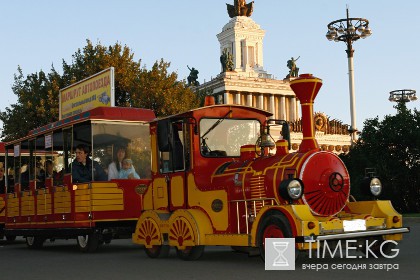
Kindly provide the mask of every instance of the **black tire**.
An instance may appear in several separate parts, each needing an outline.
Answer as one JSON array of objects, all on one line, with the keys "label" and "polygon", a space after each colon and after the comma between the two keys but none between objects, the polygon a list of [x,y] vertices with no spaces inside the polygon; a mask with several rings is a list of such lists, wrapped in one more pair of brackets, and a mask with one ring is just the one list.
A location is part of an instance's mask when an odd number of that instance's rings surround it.
[{"label": "black tire", "polygon": [[90,253],[95,252],[98,248],[100,244],[99,235],[96,233],[92,233],[90,234],[79,236],[77,238],[77,243],[80,250],[81,251],[86,253]]},{"label": "black tire", "polygon": [[16,236],[6,235],[6,237],[5,235],[6,239],[8,242],[12,242],[16,240]]},{"label": "black tire", "polygon": [[151,248],[147,248],[145,247],[144,249],[149,258],[164,258],[168,257],[170,250],[170,246],[168,245],[156,245]]},{"label": "black tire", "polygon": [[203,256],[205,246],[201,245],[202,246],[192,246],[182,250],[176,249],[177,252],[177,256],[181,259],[188,261],[197,260]]},{"label": "black tire", "polygon": [[27,236],[26,239],[26,243],[28,248],[33,249],[38,249],[42,248],[43,245],[46,239],[38,236]]},{"label": "black tire", "polygon": [[278,214],[270,214],[262,220],[259,226],[257,238],[260,255],[263,261],[265,260],[265,238],[293,238],[293,235],[290,224],[286,217],[280,213]]}]

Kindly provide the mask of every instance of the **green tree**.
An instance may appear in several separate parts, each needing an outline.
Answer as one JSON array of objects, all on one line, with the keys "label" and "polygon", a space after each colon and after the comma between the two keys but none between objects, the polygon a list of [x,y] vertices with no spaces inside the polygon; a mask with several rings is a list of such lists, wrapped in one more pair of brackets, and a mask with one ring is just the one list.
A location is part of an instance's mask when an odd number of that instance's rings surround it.
[{"label": "green tree", "polygon": [[86,46],[82,49],[78,49],[72,56],[72,63],[69,64],[63,60],[63,78],[66,84],[68,85],[84,79],[110,67],[114,67],[115,81],[115,106],[130,106],[131,95],[135,87],[136,80],[142,72],[141,65],[141,61],[134,61],[134,55],[129,48],[118,43],[112,46],[106,47],[100,44],[94,46],[90,40],[87,40]]},{"label": "green tree", "polygon": [[16,104],[12,104],[10,108],[8,106],[5,111],[0,113],[0,119],[3,123],[2,135],[6,141],[27,135],[28,131],[39,126],[56,120],[58,115],[58,91],[61,85],[61,79],[59,75],[52,66],[51,73],[47,74],[42,71],[28,75],[25,79],[20,67],[18,67],[18,74],[15,75],[12,90],[18,96],[18,100]]},{"label": "green tree", "polygon": [[72,63],[62,60],[63,74],[61,75],[52,67],[51,72],[47,74],[41,70],[37,73],[30,74],[25,77],[21,68],[19,66],[12,89],[14,93],[18,98],[17,103],[10,106],[0,113],[0,119],[3,123],[2,138],[7,141],[27,135],[27,131],[58,120],[59,111],[59,90],[84,79],[112,66],[115,71],[115,105],[125,107],[139,107],[152,109],[157,116],[165,116],[194,108],[199,105],[199,98],[186,84],[185,80],[179,81],[177,74],[168,70],[171,64],[162,60],[155,62],[151,70],[141,65],[141,61],[134,61],[134,55],[128,47],[117,43],[112,46],[106,47],[100,44],[93,45],[88,39],[86,46],[76,51],[72,56]]},{"label": "green tree", "polygon": [[393,116],[389,115],[385,116],[383,121],[379,121],[378,117],[366,120],[364,126],[360,139],[356,146],[350,150],[349,154],[342,157],[347,165],[351,176],[352,192],[356,197],[364,199],[358,188],[364,176],[366,168],[374,168],[383,185],[383,193],[380,198],[392,200],[395,208],[402,212],[420,212],[420,112],[415,109],[413,113],[407,109],[405,103],[400,103],[395,106],[397,110],[397,114]]},{"label": "green tree", "polygon": [[186,86],[185,81],[178,82],[176,73],[168,73],[169,63],[160,60],[159,62],[155,62],[151,70],[150,71],[144,68],[143,67],[141,73],[137,78],[135,84],[135,88],[131,97],[131,106],[138,107],[149,108],[153,110],[157,116],[165,116],[174,114],[188,110],[199,106],[199,100],[197,96],[190,88]]}]

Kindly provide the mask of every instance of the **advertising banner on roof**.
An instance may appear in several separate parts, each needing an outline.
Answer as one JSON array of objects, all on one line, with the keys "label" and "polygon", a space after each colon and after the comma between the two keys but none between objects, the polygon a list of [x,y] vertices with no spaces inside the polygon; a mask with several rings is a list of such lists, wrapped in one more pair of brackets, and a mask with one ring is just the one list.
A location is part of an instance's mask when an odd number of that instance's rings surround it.
[{"label": "advertising banner on roof", "polygon": [[98,107],[113,107],[115,102],[114,91],[114,68],[111,67],[72,85],[60,90],[59,99],[59,116],[60,120],[92,109]]}]

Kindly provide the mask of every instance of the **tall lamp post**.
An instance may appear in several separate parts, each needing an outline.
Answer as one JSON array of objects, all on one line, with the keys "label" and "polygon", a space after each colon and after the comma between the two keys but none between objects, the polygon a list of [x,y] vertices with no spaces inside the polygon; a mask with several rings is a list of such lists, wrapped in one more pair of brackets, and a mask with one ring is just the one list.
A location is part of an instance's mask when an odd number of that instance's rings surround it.
[{"label": "tall lamp post", "polygon": [[356,142],[358,138],[356,122],[355,96],[354,83],[354,73],[353,58],[354,50],[352,46],[353,42],[358,40],[361,38],[363,39],[370,36],[373,33],[369,27],[369,22],[367,19],[359,18],[350,18],[348,9],[347,7],[346,12],[347,17],[345,19],[341,19],[331,22],[327,25],[328,31],[326,35],[327,39],[331,41],[333,40],[336,42],[341,41],[346,43],[347,47],[346,51],[348,59],[349,81],[350,102],[351,120],[351,126],[349,130],[351,136],[352,144]]},{"label": "tall lamp post", "polygon": [[402,102],[406,103],[408,102],[417,100],[416,91],[411,89],[403,89],[401,90],[395,90],[390,92],[389,101],[394,102],[398,102],[396,103]]}]

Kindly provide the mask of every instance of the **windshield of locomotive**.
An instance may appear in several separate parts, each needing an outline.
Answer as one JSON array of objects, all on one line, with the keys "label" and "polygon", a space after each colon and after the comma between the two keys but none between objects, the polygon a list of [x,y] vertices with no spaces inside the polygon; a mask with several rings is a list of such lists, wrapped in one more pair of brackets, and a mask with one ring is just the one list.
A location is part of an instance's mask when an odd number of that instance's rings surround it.
[{"label": "windshield of locomotive", "polygon": [[260,121],[253,119],[211,119],[207,118],[200,121],[200,130],[201,152],[203,156],[216,157],[235,157],[240,156],[240,148],[241,146],[250,144],[255,145],[260,133]]}]

